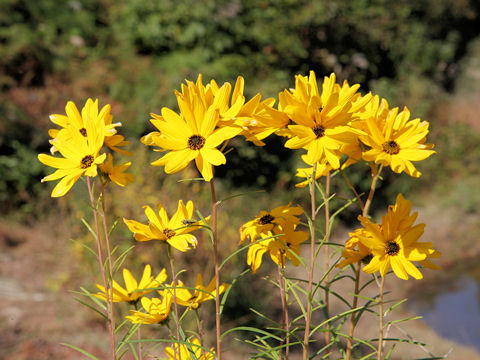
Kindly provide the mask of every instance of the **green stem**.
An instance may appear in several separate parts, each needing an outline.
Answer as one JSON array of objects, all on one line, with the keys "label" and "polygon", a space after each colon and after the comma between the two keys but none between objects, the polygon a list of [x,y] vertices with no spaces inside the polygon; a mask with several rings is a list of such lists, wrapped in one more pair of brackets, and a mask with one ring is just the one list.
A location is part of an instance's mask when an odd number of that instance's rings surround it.
[{"label": "green stem", "polygon": [[[172,275],[173,289],[173,294],[174,310],[175,314],[176,336],[176,340],[177,342],[181,341],[180,334],[180,330],[178,305],[176,295],[176,289],[177,285],[176,276],[174,265],[174,258],[172,253],[171,252],[171,247],[168,243],[167,246],[167,252],[170,262],[171,271]],[[175,357],[176,359],[176,351],[177,353],[176,347],[174,347]]]},{"label": "green stem", "polygon": [[[330,179],[331,181],[330,173],[326,174],[325,199],[325,242],[328,243],[330,234],[330,210],[329,206],[330,186]],[[330,266],[329,246],[327,245],[325,248],[325,272],[328,272],[324,279],[326,284],[325,289],[325,308],[326,314],[329,314],[329,278],[330,278],[328,270],[329,270]],[[325,339],[326,347],[330,342],[330,334],[329,330],[330,324],[326,324],[327,330],[325,333]]]},{"label": "green stem", "polygon": [[282,345],[285,340],[285,360],[288,360],[289,356],[289,323],[288,306],[286,298],[286,291],[284,274],[284,270],[283,257],[282,258],[282,266],[277,266],[278,271],[279,285],[280,293],[282,308],[282,329],[285,331],[284,336],[282,336]]},{"label": "green stem", "polygon": [[383,356],[383,346],[384,324],[383,302],[384,288],[384,280],[385,280],[384,276],[382,276],[379,288],[379,300],[378,304],[379,308],[379,336],[378,345],[377,356],[377,360],[382,360]]}]

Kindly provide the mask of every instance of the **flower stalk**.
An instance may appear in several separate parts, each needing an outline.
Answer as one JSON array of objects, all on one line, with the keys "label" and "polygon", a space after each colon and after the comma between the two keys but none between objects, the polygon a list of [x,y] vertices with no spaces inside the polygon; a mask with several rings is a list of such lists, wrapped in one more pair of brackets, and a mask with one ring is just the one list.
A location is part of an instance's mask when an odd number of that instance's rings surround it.
[{"label": "flower stalk", "polygon": [[115,360],[116,358],[115,348],[114,331],[113,308],[111,298],[112,291],[111,290],[110,283],[107,279],[106,273],[103,264],[103,258],[101,242],[99,231],[98,212],[96,206],[91,184],[90,177],[87,176],[86,178],[89,195],[94,217],[95,230],[95,234],[96,240],[99,265],[106,293],[107,304],[106,308],[108,323],[109,337],[110,341],[111,359]]},{"label": "flower stalk", "polygon": [[379,287],[379,299],[378,303],[379,309],[379,336],[378,345],[377,356],[377,360],[382,360],[383,358],[383,352],[384,320],[383,303],[384,287],[384,283],[385,277],[383,276],[382,275]]},{"label": "flower stalk", "polygon": [[282,307],[282,328],[284,331],[284,335],[282,338],[282,346],[285,341],[285,355],[284,360],[288,360],[289,356],[289,340],[290,342],[289,335],[289,323],[288,306],[286,296],[286,292],[284,268],[283,266],[277,266],[279,283],[280,294]]},{"label": "flower stalk", "polygon": [[309,276],[308,284],[307,301],[307,308],[305,326],[305,330],[303,348],[303,360],[308,360],[308,353],[310,333],[310,327],[312,307],[312,301],[313,293],[312,295],[313,281],[314,268],[315,252],[315,225],[316,213],[315,190],[315,181],[316,175],[317,166],[316,162],[313,166],[313,168],[310,185],[311,216],[309,224],[310,232],[310,253]]},{"label": "flower stalk", "polygon": [[215,277],[216,284],[215,291],[215,308],[216,330],[217,357],[218,360],[221,360],[221,330],[220,307],[220,282],[219,265],[218,250],[217,227],[217,203],[215,191],[215,187],[213,178],[209,181],[211,190],[212,212],[212,227],[213,245],[214,255]]},{"label": "flower stalk", "polygon": [[[180,336],[180,328],[179,317],[178,304],[176,294],[176,286],[177,286],[175,269],[174,264],[174,259],[173,255],[171,251],[171,246],[167,244],[167,251],[170,262],[170,266],[172,275],[173,291],[173,300],[175,316],[176,334],[176,340],[177,342],[181,341]],[[174,347],[174,351],[176,354],[176,347]]]},{"label": "flower stalk", "polygon": [[[325,212],[325,242],[328,243],[330,234],[330,210],[329,203],[330,189],[331,181],[330,172],[326,174],[325,199],[325,204],[324,208]],[[327,274],[325,277],[326,286],[325,289],[325,308],[326,314],[329,314],[329,285],[328,287],[330,276],[329,277],[330,259],[329,248],[328,244],[325,248],[325,271]],[[330,334],[329,330],[330,326],[330,322],[326,324],[327,330],[325,333],[325,341],[326,347],[330,342]]]}]

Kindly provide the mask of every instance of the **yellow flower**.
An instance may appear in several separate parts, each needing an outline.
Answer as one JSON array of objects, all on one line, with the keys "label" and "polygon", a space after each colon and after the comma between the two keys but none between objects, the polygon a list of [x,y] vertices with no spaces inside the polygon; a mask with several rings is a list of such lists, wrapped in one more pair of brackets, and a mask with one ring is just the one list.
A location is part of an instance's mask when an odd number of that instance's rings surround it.
[{"label": "yellow flower", "polygon": [[[151,273],[151,269],[150,265],[146,265],[144,269],[140,283],[137,282],[128,269],[123,269],[123,276],[126,287],[126,289],[119,285],[117,282],[113,281],[113,296],[110,290],[110,296],[113,302],[134,302],[144,295],[153,291],[149,289],[157,287],[167,279],[166,271],[164,268],[154,279]],[[95,296],[104,300],[106,300],[106,292],[104,287],[96,283],[96,287],[102,292],[95,294]]]},{"label": "yellow flower", "polygon": [[280,106],[295,124],[289,125],[287,135],[290,139],[286,142],[285,147],[293,149],[303,148],[307,150],[306,162],[311,165],[318,163],[329,163],[333,169],[339,168],[340,164],[339,160],[342,154],[340,150],[342,145],[354,142],[358,135],[363,133],[348,124],[357,118],[359,113],[363,111],[365,106],[371,98],[371,94],[362,97],[357,91],[360,85],[349,86],[346,82],[341,86],[336,83],[335,73],[325,78],[322,87],[322,94],[319,93],[315,73],[311,71],[309,77],[298,75],[296,77],[295,87],[294,91],[286,90],[279,94]]},{"label": "yellow flower", "polygon": [[170,312],[171,307],[173,299],[171,295],[168,292],[162,299],[158,298],[154,298],[150,299],[146,297],[142,297],[140,301],[146,313],[139,311],[134,310],[130,310],[131,315],[125,317],[133,323],[150,324],[160,323],[166,320]]},{"label": "yellow flower", "polygon": [[124,173],[127,168],[131,166],[131,161],[124,164],[116,166],[113,165],[113,158],[111,154],[108,154],[107,161],[100,165],[100,170],[104,173],[109,177],[111,181],[118,185],[123,187],[130,183],[134,180],[134,176],[132,174]]},{"label": "yellow flower", "polygon": [[261,233],[260,236],[263,240],[253,243],[249,248],[247,255],[247,264],[252,267],[252,272],[254,275],[261,265],[264,253],[268,251],[272,260],[279,266],[283,268],[286,266],[286,258],[290,259],[290,260],[295,267],[299,265],[298,255],[299,256],[300,245],[307,240],[309,236],[307,232],[301,231],[295,231],[297,226],[291,223],[288,223],[277,226],[274,232]]},{"label": "yellow flower", "polygon": [[436,152],[430,149],[433,148],[433,144],[425,144],[426,138],[429,131],[429,123],[419,119],[409,120],[410,116],[410,112],[406,107],[402,112],[398,113],[398,108],[394,108],[385,115],[385,107],[388,111],[388,105],[385,100],[379,105],[376,99],[376,115],[366,119],[367,130],[367,134],[359,136],[359,140],[366,146],[366,151],[361,152],[364,160],[391,167],[394,172],[399,173],[404,171],[409,175],[415,177],[422,176],[412,163],[412,161],[422,161]]},{"label": "yellow flower", "polygon": [[178,172],[185,168],[194,159],[198,169],[206,181],[210,181],[213,176],[213,166],[221,165],[226,163],[226,158],[217,147],[227,140],[239,134],[241,129],[235,126],[223,126],[220,122],[220,116],[224,103],[223,99],[228,91],[228,84],[223,85],[213,102],[206,96],[206,92],[189,81],[183,93],[176,92],[177,101],[180,109],[180,115],[166,107],[162,108],[161,115],[151,114],[152,118],[151,123],[161,131],[146,136],[141,140],[148,145],[154,144],[159,147],[161,151],[170,151],[166,154],[151,164],[155,166],[165,166],[165,172],[169,174]]},{"label": "yellow flower", "polygon": [[64,158],[56,157],[44,154],[39,154],[37,159],[44,164],[58,169],[54,173],[43,178],[41,182],[61,179],[54,188],[51,195],[53,197],[60,197],[66,194],[78,179],[83,175],[91,177],[97,176],[97,165],[103,163],[106,157],[106,154],[99,155],[104,139],[104,126],[103,122],[95,122],[87,119],[84,123],[86,131],[86,137],[81,134],[74,126],[70,124],[58,134],[56,138],[51,142]]},{"label": "yellow flower", "polygon": [[[94,101],[89,98],[86,102],[80,114],[75,104],[71,101],[67,102],[65,109],[66,115],[56,114],[50,115],[50,119],[53,123],[62,127],[62,129],[50,129],[49,134],[53,139],[49,142],[53,145],[51,149],[52,155],[57,149],[53,140],[67,128],[72,127],[78,131],[82,136],[86,137],[88,134],[87,122],[92,122],[97,129],[101,127],[103,130],[103,138],[113,136],[116,132],[115,127],[121,126],[121,123],[112,123],[112,116],[110,112],[111,108],[109,104],[105,105],[99,112],[98,107],[98,98]],[[68,142],[68,134],[66,139]]]},{"label": "yellow flower", "polygon": [[355,233],[361,243],[371,250],[373,257],[369,264],[362,269],[369,274],[378,271],[384,276],[392,268],[397,277],[407,280],[409,275],[417,279],[423,278],[422,274],[412,262],[416,261],[420,262],[425,261],[427,257],[434,257],[439,254],[433,249],[431,243],[422,243],[417,241],[424,231],[425,224],[418,224],[413,226],[417,213],[410,215],[411,201],[405,200],[400,193],[397,197],[396,204],[389,206],[387,215],[383,216],[381,225],[375,224],[365,217],[359,216],[359,218],[365,231]]},{"label": "yellow flower", "polygon": [[[206,288],[203,284],[203,280],[201,274],[198,274],[197,276],[194,294],[191,294],[189,290],[185,286],[182,281],[178,281],[175,291],[177,302],[180,305],[189,307],[196,310],[201,303],[215,298],[216,294],[216,288],[215,277],[211,281]],[[227,290],[230,285],[228,284],[224,283],[219,286],[219,293],[221,294]],[[164,291],[169,291],[173,297],[173,282],[171,288]]]},{"label": "yellow flower", "polygon": [[200,222],[192,220],[194,208],[193,202],[188,200],[186,207],[180,199],[176,213],[169,219],[166,211],[160,202],[157,206],[159,211],[157,215],[150,206],[144,206],[145,213],[149,221],[148,225],[143,224],[133,220],[124,219],[125,224],[134,234],[135,240],[140,241],[158,240],[167,242],[173,247],[183,252],[196,247],[197,243],[196,237],[189,233],[199,228]]},{"label": "yellow flower", "polygon": [[[297,187],[304,187],[308,185],[313,173],[313,165],[312,167],[306,168],[297,168],[297,172],[295,176],[303,178],[307,179],[295,185]],[[315,174],[315,179],[318,179],[323,176],[326,176],[332,169],[331,165],[327,163],[317,163],[317,166]],[[301,155],[302,158],[305,162],[305,155]]]},{"label": "yellow flower", "polygon": [[343,260],[335,266],[342,268],[353,263],[357,263],[361,261],[367,266],[372,258],[371,250],[367,247],[359,240],[358,235],[369,236],[365,233],[365,229],[361,228],[356,230],[352,233],[349,233],[350,237],[345,244],[345,248],[342,253]]},{"label": "yellow flower", "polygon": [[194,360],[192,359],[201,360],[213,360],[215,355],[214,348],[212,348],[207,352],[202,348],[200,342],[197,338],[193,338],[193,340],[188,342],[188,344],[178,343],[174,343],[172,347],[167,347],[165,350],[169,360]]},{"label": "yellow flower", "polygon": [[269,212],[265,211],[261,211],[259,215],[254,219],[242,225],[240,229],[240,244],[249,238],[253,242],[261,233],[265,234],[268,232],[273,230],[276,226],[288,223],[295,225],[297,225],[300,221],[297,216],[303,213],[302,207],[292,207],[289,205],[276,207]]}]

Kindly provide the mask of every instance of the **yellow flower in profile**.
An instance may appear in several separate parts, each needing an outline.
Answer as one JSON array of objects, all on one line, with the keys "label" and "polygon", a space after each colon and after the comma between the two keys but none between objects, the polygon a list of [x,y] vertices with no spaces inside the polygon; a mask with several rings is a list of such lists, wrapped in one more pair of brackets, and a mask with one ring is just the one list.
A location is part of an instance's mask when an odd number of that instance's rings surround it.
[{"label": "yellow flower in profile", "polygon": [[[412,177],[419,177],[421,174],[412,163],[412,161],[422,161],[436,152],[432,150],[433,144],[425,144],[426,138],[429,131],[429,123],[419,119],[409,120],[410,116],[410,111],[406,108],[399,113],[397,107],[388,112],[384,120],[374,116],[367,118],[366,123],[368,128],[367,135],[360,135],[359,140],[369,149],[362,153],[363,160],[373,162],[386,166],[390,166],[393,171],[397,173],[405,172]],[[378,111],[383,113],[380,105]]]},{"label": "yellow flower in profile", "polygon": [[[200,304],[204,302],[215,298],[216,294],[216,286],[215,277],[211,281],[206,288],[203,284],[203,280],[201,274],[198,274],[196,280],[195,290],[193,294],[187,289],[182,281],[178,281],[175,291],[175,295],[178,303],[180,305],[189,307],[193,309],[197,309]],[[229,284],[224,283],[219,286],[219,293],[221,294],[229,288]],[[161,292],[169,291],[173,295],[173,282],[169,289],[163,291]]]},{"label": "yellow flower in profile", "polygon": [[413,226],[417,213],[411,215],[405,211],[411,208],[411,201],[405,200],[400,193],[397,197],[396,204],[389,206],[387,214],[383,216],[381,225],[375,224],[365,217],[359,216],[359,218],[365,231],[355,233],[359,241],[365,246],[371,250],[373,257],[369,264],[362,269],[367,273],[373,273],[379,271],[383,277],[392,268],[397,277],[407,280],[409,275],[417,279],[422,279],[423,275],[412,262],[415,261],[420,262],[424,261],[429,257],[435,257],[435,251],[432,247],[432,243],[426,242],[417,242],[424,231],[425,224],[418,224]]},{"label": "yellow flower in profile", "polygon": [[148,324],[162,323],[168,318],[173,300],[172,296],[167,292],[162,299],[158,298],[154,298],[150,299],[146,297],[142,297],[140,301],[145,312],[134,310],[130,310],[131,315],[125,317],[133,323]]},{"label": "yellow flower in profile", "polygon": [[123,187],[130,183],[134,180],[134,176],[132,174],[124,173],[125,170],[131,166],[131,161],[124,164],[116,166],[113,165],[113,158],[111,154],[108,154],[107,161],[100,165],[100,170],[109,177],[111,181],[118,185]]},{"label": "yellow flower in profile", "polygon": [[350,237],[345,244],[345,248],[342,253],[343,260],[335,266],[340,268],[344,268],[348,265],[357,263],[361,261],[363,264],[368,265],[371,260],[373,256],[371,250],[367,247],[359,240],[358,235],[369,236],[365,233],[365,229],[361,228],[356,230],[353,233],[349,233]]},{"label": "yellow flower in profile", "polygon": [[318,163],[328,163],[335,169],[340,168],[341,146],[353,142],[362,132],[350,126],[350,122],[356,119],[359,113],[363,111],[365,106],[371,99],[371,94],[362,97],[358,92],[359,84],[349,86],[346,82],[341,86],[336,83],[336,78],[334,73],[324,78],[321,95],[318,88],[315,73],[310,71],[309,77],[296,75],[295,90],[286,90],[279,94],[280,106],[295,124],[289,126],[286,134],[289,138],[285,145],[287,148],[296,149],[303,148],[307,150],[306,162],[311,165]]},{"label": "yellow flower in profile", "polygon": [[286,257],[290,260],[294,266],[299,266],[299,258],[300,245],[308,239],[309,235],[307,232],[301,231],[296,231],[296,225],[289,223],[278,225],[273,232],[269,231],[266,233],[259,234],[263,240],[254,243],[249,247],[247,255],[247,263],[251,268],[254,275],[262,263],[263,255],[267,252],[269,252],[271,259],[279,266],[283,268],[286,266]]},{"label": "yellow flower in profile", "polygon": [[54,188],[51,195],[53,197],[60,197],[66,194],[78,179],[83,175],[91,177],[97,176],[97,165],[103,163],[107,154],[99,154],[103,144],[104,138],[104,126],[103,122],[96,122],[87,120],[84,124],[86,128],[86,136],[82,135],[73,125],[69,125],[51,142],[64,158],[56,157],[44,154],[38,154],[39,161],[46,165],[53,167],[58,169],[54,173],[43,178],[41,182],[61,179]]},{"label": "yellow flower in profile", "polygon": [[160,202],[157,206],[158,208],[158,216],[150,206],[144,206],[145,213],[149,221],[148,225],[143,224],[134,220],[129,220],[124,218],[124,222],[133,234],[137,241],[143,241],[156,240],[165,241],[175,248],[183,252],[196,247],[197,243],[197,238],[189,233],[199,228],[199,227],[204,222],[191,220],[193,217],[194,205],[192,201],[187,201],[186,207],[180,199],[176,213],[169,219],[166,211]]},{"label": "yellow flower in profile", "polygon": [[166,347],[165,352],[167,355],[169,360],[213,360],[215,356],[214,348],[212,348],[208,351],[205,351],[202,347],[199,340],[197,338],[193,338],[193,340],[189,341],[188,340],[188,344],[180,343],[175,343],[170,347]]},{"label": "yellow flower in profile", "polygon": [[[123,269],[123,276],[126,288],[121,287],[117,282],[113,281],[113,296],[111,289],[109,294],[113,302],[135,302],[144,295],[153,291],[151,288],[154,288],[165,282],[167,278],[166,271],[164,268],[154,279],[151,273],[151,269],[150,265],[146,265],[144,269],[142,277],[139,283],[137,282],[128,269]],[[106,292],[105,287],[98,284],[95,285],[101,292],[94,295],[106,301]]]},{"label": "yellow flower in profile", "polygon": [[282,224],[290,223],[294,225],[299,224],[300,220],[297,216],[303,213],[302,207],[293,207],[289,205],[276,207],[270,211],[261,211],[256,218],[243,224],[240,229],[240,244],[249,239],[253,242],[261,233],[265,234]]},{"label": "yellow flower in profile", "polygon": [[220,93],[213,102],[206,95],[205,91],[197,89],[193,83],[189,83],[186,89],[193,87],[192,92],[176,93],[177,100],[180,110],[180,115],[166,107],[162,108],[161,115],[151,114],[153,118],[151,122],[161,132],[148,135],[141,140],[148,145],[157,145],[161,150],[169,152],[151,164],[155,166],[165,166],[165,172],[171,174],[182,170],[193,160],[205,181],[210,181],[213,176],[213,167],[227,163],[223,153],[216,148],[227,140],[239,134],[242,130],[236,126],[227,126],[220,123],[220,114],[219,103],[228,89],[226,84],[219,89]]}]

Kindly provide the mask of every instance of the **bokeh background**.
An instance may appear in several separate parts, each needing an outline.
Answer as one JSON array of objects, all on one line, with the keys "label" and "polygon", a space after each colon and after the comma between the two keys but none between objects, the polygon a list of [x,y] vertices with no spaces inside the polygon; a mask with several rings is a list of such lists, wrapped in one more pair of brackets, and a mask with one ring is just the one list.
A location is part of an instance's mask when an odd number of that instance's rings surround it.
[{"label": "bokeh background", "polygon": [[[476,0],[348,0],[235,0],[227,1],[147,0],[0,0],[0,300],[0,359],[81,359],[80,355],[58,344],[63,341],[79,345],[100,356],[106,352],[104,323],[75,300],[71,291],[84,287],[92,291],[99,280],[94,259],[84,246],[93,244],[78,217],[90,218],[84,186],[80,181],[65,198],[50,199],[51,184],[40,184],[40,179],[51,171],[37,161],[37,153],[48,152],[49,113],[63,113],[66,102],[71,99],[81,108],[88,97],[99,98],[100,105],[111,104],[115,120],[123,123],[122,134],[132,142],[134,183],[125,189],[115,189],[107,199],[112,206],[111,221],[123,217],[141,219],[143,205],[161,202],[173,210],[178,199],[195,199],[204,213],[208,213],[209,192],[202,183],[178,183],[179,179],[197,176],[194,167],[167,178],[161,169],[148,164],[159,156],[139,143],[139,137],[153,130],[148,120],[150,112],[159,113],[162,106],[177,108],[173,92],[186,79],[195,80],[200,72],[206,81],[233,82],[239,74],[245,78],[247,99],[259,92],[266,98],[294,85],[294,75],[314,70],[319,78],[334,72],[339,79],[361,84],[362,93],[370,91],[386,98],[391,106],[408,106],[414,115],[430,122],[429,142],[435,143],[437,154],[419,165],[423,175],[419,180],[387,172],[375,198],[374,209],[379,216],[400,191],[413,201],[422,221],[428,223],[425,238],[442,251],[441,271],[425,273],[425,281],[392,282],[396,297],[411,299],[400,310],[405,314],[422,314],[424,319],[405,326],[409,335],[429,344],[428,350],[439,356],[449,353],[451,359],[480,359],[479,265],[480,197],[480,2]],[[260,150],[242,141],[234,141],[227,165],[216,169],[220,196],[261,189],[267,192],[233,199],[221,211],[229,215],[220,221],[225,255],[236,248],[239,226],[261,210],[290,202],[305,204],[307,195],[294,187],[299,154],[283,148],[283,140],[272,136]],[[249,307],[275,315],[279,305],[272,299],[256,305],[259,294],[272,292],[261,279],[269,274],[268,264],[261,274],[238,282],[227,307],[225,326],[231,326],[237,320],[253,325],[262,326]],[[166,265],[163,247],[143,243],[130,252],[125,265],[138,270],[147,262],[159,270]],[[180,259],[198,271],[211,265],[208,245]],[[336,224],[337,241],[344,241],[348,229],[356,226],[357,209],[348,208]],[[136,244],[121,221],[113,234],[120,252]],[[368,169],[361,165],[351,169],[349,174],[361,191],[368,186]],[[227,274],[236,274],[246,267],[243,255],[230,264]],[[339,178],[334,187],[339,197],[351,195]],[[422,357],[422,348],[418,354],[406,351],[398,358]]]}]

